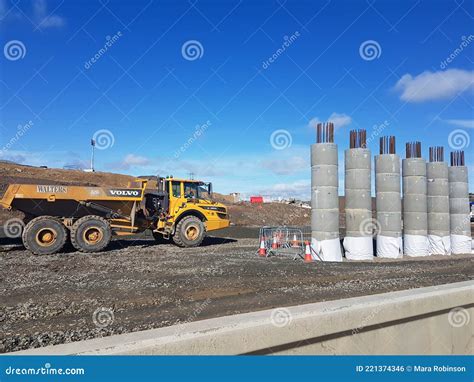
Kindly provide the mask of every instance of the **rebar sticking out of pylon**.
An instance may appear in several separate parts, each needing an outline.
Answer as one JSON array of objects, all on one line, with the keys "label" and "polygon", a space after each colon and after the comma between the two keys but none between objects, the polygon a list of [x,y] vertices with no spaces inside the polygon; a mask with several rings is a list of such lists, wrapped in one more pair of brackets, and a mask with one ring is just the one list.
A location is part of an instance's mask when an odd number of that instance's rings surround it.
[{"label": "rebar sticking out of pylon", "polygon": [[443,162],[444,160],[444,147],[440,146],[429,147],[429,162]]},{"label": "rebar sticking out of pylon", "polygon": [[465,166],[465,162],[464,151],[453,151],[455,152],[451,152],[450,157],[451,166]]},{"label": "rebar sticking out of pylon", "polygon": [[395,146],[395,136],[384,136],[380,138],[380,154],[394,154],[396,153]]},{"label": "rebar sticking out of pylon", "polygon": [[358,148],[366,148],[366,131],[365,129],[361,129],[359,130],[351,130],[350,133],[350,147],[351,149]]},{"label": "rebar sticking out of pylon", "polygon": [[415,142],[407,142],[406,145],[406,157],[407,159],[412,158],[421,158],[421,142],[417,141]]},{"label": "rebar sticking out of pylon", "polygon": [[317,126],[317,143],[334,143],[334,125],[331,121],[326,123],[318,123]]}]

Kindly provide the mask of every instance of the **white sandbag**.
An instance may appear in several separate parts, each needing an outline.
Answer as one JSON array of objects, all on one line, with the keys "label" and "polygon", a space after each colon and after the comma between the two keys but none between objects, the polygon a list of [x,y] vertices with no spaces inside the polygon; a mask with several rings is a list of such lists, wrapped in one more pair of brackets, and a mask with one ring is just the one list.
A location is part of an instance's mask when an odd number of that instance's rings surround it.
[{"label": "white sandbag", "polygon": [[404,255],[412,257],[429,256],[429,245],[427,236],[417,235],[413,235],[405,234],[403,238],[404,246]]},{"label": "white sandbag", "polygon": [[451,255],[451,241],[450,236],[443,236],[443,237],[436,235],[428,235],[429,249],[429,253],[432,255]]},{"label": "white sandbag", "polygon": [[373,241],[372,237],[348,237],[346,236],[343,241],[343,244],[345,252],[345,257],[349,260],[373,260]]},{"label": "white sandbag", "polygon": [[376,251],[377,257],[382,258],[386,258],[397,259],[403,257],[403,242],[401,237],[393,237],[378,235],[376,242]]},{"label": "white sandbag", "polygon": [[452,254],[470,254],[471,252],[471,237],[463,235],[451,235],[451,250]]},{"label": "white sandbag", "polygon": [[312,256],[313,260],[319,260],[327,262],[342,262],[342,255],[340,243],[339,239],[334,239],[319,241],[313,238],[311,242]]}]

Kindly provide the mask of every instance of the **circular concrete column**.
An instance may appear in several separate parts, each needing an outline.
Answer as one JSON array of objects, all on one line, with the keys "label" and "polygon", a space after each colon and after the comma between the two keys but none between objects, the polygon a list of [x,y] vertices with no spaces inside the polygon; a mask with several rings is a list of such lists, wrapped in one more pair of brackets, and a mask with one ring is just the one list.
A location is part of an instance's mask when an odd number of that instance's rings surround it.
[{"label": "circular concrete column", "polygon": [[407,158],[402,161],[403,177],[403,229],[404,253],[408,256],[425,256],[429,255],[427,233],[428,233],[427,196],[426,161],[421,158]]},{"label": "circular concrete column", "polygon": [[430,254],[441,255],[448,255],[451,253],[450,236],[450,219],[449,196],[448,164],[444,162],[429,162],[427,165],[427,202],[428,224],[428,234],[429,250]]},{"label": "circular concrete column", "polygon": [[376,200],[377,222],[377,257],[386,258],[400,258],[403,254],[402,240],[401,191],[400,164],[400,157],[395,154],[383,154],[375,156],[375,182]]},{"label": "circular concrete column", "polygon": [[372,217],[371,176],[371,155],[370,150],[364,148],[354,148],[345,150],[345,211],[346,233],[344,240],[345,257],[352,260],[369,260],[373,259],[373,229],[374,223]]},{"label": "circular concrete column", "polygon": [[319,253],[322,260],[327,261],[342,261],[342,256],[340,251],[339,236],[339,216],[338,175],[338,152],[337,145],[333,143],[316,143],[311,146],[311,224],[312,248]]}]

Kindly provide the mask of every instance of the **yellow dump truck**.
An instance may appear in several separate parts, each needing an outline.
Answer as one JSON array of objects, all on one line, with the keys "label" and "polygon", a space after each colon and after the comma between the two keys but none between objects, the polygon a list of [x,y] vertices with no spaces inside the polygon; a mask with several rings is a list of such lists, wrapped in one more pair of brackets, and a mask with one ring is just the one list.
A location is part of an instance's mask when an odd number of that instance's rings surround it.
[{"label": "yellow dump truck", "polygon": [[25,225],[22,235],[24,246],[33,253],[39,255],[60,252],[68,241],[78,250],[84,252],[98,252],[105,249],[114,235],[129,235],[151,230],[155,239],[159,242],[171,240],[180,247],[199,247],[207,232],[230,226],[226,206],[212,200],[212,184],[194,180],[177,179],[172,177],[162,178],[158,177],[152,181],[157,187],[146,187],[150,180],[140,179],[129,183],[127,187],[97,187],[37,184],[7,184],[0,188],[0,206],[7,209],[19,210],[25,214]]}]

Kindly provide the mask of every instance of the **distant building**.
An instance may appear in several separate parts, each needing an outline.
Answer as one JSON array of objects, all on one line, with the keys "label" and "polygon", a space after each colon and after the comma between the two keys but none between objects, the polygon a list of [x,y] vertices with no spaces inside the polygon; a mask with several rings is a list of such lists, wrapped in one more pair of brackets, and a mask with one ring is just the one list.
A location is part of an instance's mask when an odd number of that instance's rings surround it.
[{"label": "distant building", "polygon": [[261,196],[251,196],[250,199],[250,203],[255,204],[259,204],[264,202],[263,197]]},{"label": "distant building", "polygon": [[232,202],[235,203],[237,203],[241,201],[241,194],[237,192],[234,192],[229,194],[232,198]]}]

